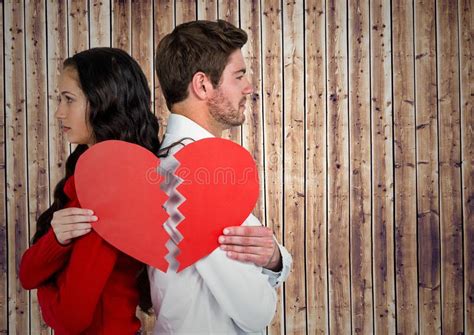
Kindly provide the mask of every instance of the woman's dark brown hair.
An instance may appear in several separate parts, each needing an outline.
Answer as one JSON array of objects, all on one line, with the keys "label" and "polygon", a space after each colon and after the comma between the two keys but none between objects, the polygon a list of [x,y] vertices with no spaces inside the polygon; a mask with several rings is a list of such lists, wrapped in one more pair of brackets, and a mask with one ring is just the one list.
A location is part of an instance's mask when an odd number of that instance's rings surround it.
[{"label": "woman's dark brown hair", "polygon": [[[160,144],[158,136],[158,122],[151,110],[151,95],[146,78],[138,63],[123,50],[111,48],[94,48],[79,53],[65,60],[64,67],[73,69],[77,72],[80,86],[88,101],[88,121],[92,129],[94,141],[99,142],[107,140],[122,140],[140,145],[158,155]],[[33,238],[33,244],[50,229],[50,225],[54,212],[65,207],[69,200],[63,189],[67,179],[74,174],[75,167],[79,158],[87,149],[87,145],[79,145],[67,159],[65,169],[65,177],[56,185],[54,193],[54,201],[50,208],[40,215],[37,222],[37,230]],[[144,311],[148,313],[152,305],[149,288],[149,282],[145,264],[137,279],[140,296],[139,306]]]}]

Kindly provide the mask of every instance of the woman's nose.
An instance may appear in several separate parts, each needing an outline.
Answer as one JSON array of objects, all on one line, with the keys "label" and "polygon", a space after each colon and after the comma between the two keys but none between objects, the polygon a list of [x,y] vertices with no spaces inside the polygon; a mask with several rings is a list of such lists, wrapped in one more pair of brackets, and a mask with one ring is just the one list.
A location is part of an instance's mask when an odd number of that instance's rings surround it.
[{"label": "woman's nose", "polygon": [[61,105],[61,104],[60,102],[56,110],[55,114],[55,118],[60,119],[61,119],[65,118],[65,114],[66,115]]}]

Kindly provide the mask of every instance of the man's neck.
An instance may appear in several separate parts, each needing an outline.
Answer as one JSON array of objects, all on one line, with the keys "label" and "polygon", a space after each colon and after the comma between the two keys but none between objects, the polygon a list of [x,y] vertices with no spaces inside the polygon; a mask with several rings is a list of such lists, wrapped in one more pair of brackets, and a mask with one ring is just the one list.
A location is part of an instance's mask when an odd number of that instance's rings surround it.
[{"label": "man's neck", "polygon": [[173,105],[171,112],[185,117],[191,120],[208,131],[209,132],[216,137],[222,137],[222,133],[223,131],[216,122],[210,119],[209,114],[204,110],[197,108],[191,108],[185,104],[177,104]]}]

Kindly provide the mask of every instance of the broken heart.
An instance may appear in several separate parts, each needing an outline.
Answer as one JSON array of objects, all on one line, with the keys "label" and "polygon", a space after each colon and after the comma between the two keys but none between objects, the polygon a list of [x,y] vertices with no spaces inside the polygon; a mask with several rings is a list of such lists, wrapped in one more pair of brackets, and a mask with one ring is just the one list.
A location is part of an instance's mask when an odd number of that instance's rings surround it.
[{"label": "broken heart", "polygon": [[75,178],[77,195],[82,207],[93,209],[99,219],[92,228],[107,241],[123,252],[166,273],[170,265],[175,264],[174,270],[180,271],[206,256],[219,246],[217,239],[224,227],[241,225],[251,212],[257,200],[259,191],[257,170],[253,159],[247,150],[229,140],[210,138],[193,142],[176,153],[173,157],[167,158],[176,161],[172,169],[161,166],[160,159],[141,146],[121,141],[103,141],[89,148],[80,158],[76,167]]}]

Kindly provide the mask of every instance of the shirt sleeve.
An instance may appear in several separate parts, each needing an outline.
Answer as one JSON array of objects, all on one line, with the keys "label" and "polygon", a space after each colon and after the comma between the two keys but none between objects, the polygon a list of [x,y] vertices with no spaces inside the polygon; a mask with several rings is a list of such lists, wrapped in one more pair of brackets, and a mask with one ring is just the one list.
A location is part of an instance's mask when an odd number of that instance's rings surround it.
[{"label": "shirt sleeve", "polygon": [[[227,257],[224,251],[218,248],[205,258],[196,263],[196,268],[205,283],[215,298],[218,303],[220,308],[245,332],[258,332],[265,328],[272,320],[276,310],[277,297],[275,289],[271,285],[266,274],[262,273],[262,268],[250,263],[236,261]],[[252,225],[255,221],[246,220],[245,225]]]},{"label": "shirt sleeve", "polygon": [[[277,243],[282,259],[282,269],[277,272],[262,268],[262,273],[268,276],[268,281],[272,287],[277,288],[282,285],[282,284],[288,277],[291,271],[292,265],[292,258],[291,256],[285,247],[278,243],[275,237],[274,238]],[[261,226],[261,223],[252,213],[246,220],[242,225],[251,226]]]},{"label": "shirt sleeve", "polygon": [[75,243],[68,263],[64,271],[58,278],[56,283],[41,286],[38,290],[38,299],[41,306],[43,317],[48,325],[57,330],[61,330],[65,333],[76,334],[85,330],[92,322],[95,310],[105,285],[111,274],[117,259],[118,251],[102,239],[94,230],[78,239]]},{"label": "shirt sleeve", "polygon": [[256,332],[265,328],[272,321],[276,308],[276,304],[277,298],[275,289],[271,287],[266,275],[262,273],[260,268],[252,264],[235,261],[228,258],[222,250],[217,249],[206,258],[196,263],[196,268],[204,282],[211,292],[218,303],[220,308],[245,332]]},{"label": "shirt sleeve", "polygon": [[41,237],[38,241],[25,251],[21,260],[19,272],[19,278],[22,285],[25,289],[36,289],[57,272],[63,268],[70,255],[71,249],[71,244],[66,245],[62,245],[58,242],[51,228],[45,235]]},{"label": "shirt sleeve", "polygon": [[268,279],[272,287],[277,288],[281,286],[283,282],[287,279],[290,273],[292,265],[292,258],[286,248],[277,242],[280,252],[282,259],[282,271],[276,272],[263,268],[262,272],[268,276]]}]

